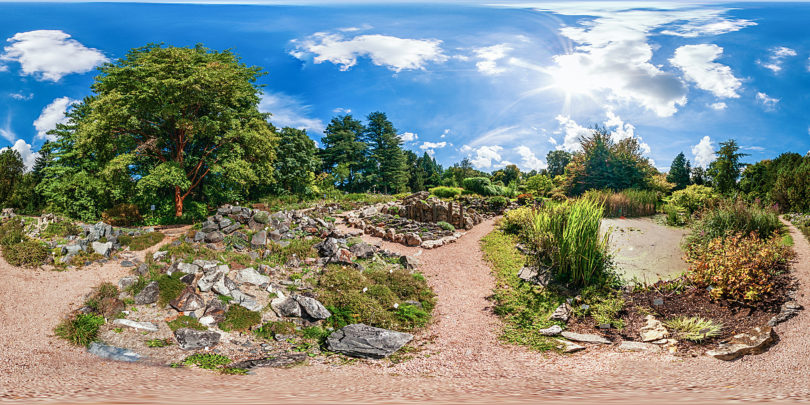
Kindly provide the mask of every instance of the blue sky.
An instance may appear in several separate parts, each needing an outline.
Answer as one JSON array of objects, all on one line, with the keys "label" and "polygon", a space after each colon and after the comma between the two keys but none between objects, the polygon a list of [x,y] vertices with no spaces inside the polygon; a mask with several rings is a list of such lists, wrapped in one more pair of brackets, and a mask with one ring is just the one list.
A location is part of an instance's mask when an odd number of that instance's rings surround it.
[{"label": "blue sky", "polygon": [[386,112],[410,150],[432,153],[445,167],[468,156],[479,169],[490,172],[512,162],[525,170],[545,168],[545,154],[554,149],[576,150],[576,139],[595,124],[606,125],[616,138],[637,137],[656,166],[666,170],[676,153],[683,151],[694,164],[708,165],[719,142],[735,137],[753,162],[789,151],[805,154],[810,148],[810,33],[810,3],[720,3],[714,4],[605,2],[471,3],[377,5],[365,2],[276,4],[44,3],[0,3],[0,147],[14,147],[31,163],[50,129],[60,120],[70,103],[89,94],[96,65],[123,56],[128,49],[156,41],[183,47],[199,43],[214,49],[233,49],[248,64],[265,68],[263,109],[272,113],[274,125],[304,128],[318,142],[330,117],[348,112],[361,118],[374,111]]}]

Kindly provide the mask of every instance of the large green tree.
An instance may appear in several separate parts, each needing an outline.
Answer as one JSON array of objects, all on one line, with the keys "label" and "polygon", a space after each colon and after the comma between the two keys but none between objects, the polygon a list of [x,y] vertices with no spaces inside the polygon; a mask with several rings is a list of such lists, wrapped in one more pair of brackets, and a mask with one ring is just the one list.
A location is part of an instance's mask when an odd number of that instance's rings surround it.
[{"label": "large green tree", "polygon": [[318,154],[318,150],[313,140],[309,138],[306,131],[292,128],[286,127],[280,131],[278,145],[276,153],[277,157],[274,165],[277,185],[282,192],[288,194],[308,194],[312,192],[312,187],[315,180],[315,174],[319,171],[321,164]]},{"label": "large green tree", "polygon": [[11,199],[23,175],[25,168],[24,163],[19,152],[10,148],[4,148],[0,154],[0,206],[7,206],[11,203]]},{"label": "large green tree", "polygon": [[200,45],[191,48],[173,47],[152,44],[131,51],[117,61],[103,65],[92,86],[95,95],[85,100],[87,111],[76,123],[75,144],[82,154],[95,156],[103,165],[101,172],[105,177],[123,182],[136,179],[135,191],[144,204],[162,197],[171,199],[175,217],[182,216],[186,198],[204,187],[206,193],[197,193],[197,199],[218,203],[246,195],[249,187],[272,183],[275,136],[273,127],[266,122],[269,115],[258,111],[260,88],[255,84],[261,69],[243,64],[237,56],[229,51],[212,51]]},{"label": "large green tree", "polygon": [[565,168],[571,160],[572,156],[569,152],[564,151],[560,150],[555,150],[548,152],[546,158],[548,166],[548,173],[551,178],[560,175],[564,174]]},{"label": "large green tree", "polygon": [[737,189],[737,181],[739,178],[742,170],[746,165],[739,160],[748,154],[738,152],[740,148],[734,139],[731,140],[720,143],[720,148],[716,153],[716,159],[709,165],[708,174],[712,179],[714,185],[719,192],[723,194],[728,194]]},{"label": "large green tree", "polygon": [[364,125],[350,115],[344,115],[333,118],[325,130],[321,141],[323,145],[321,152],[322,163],[325,171],[331,173],[339,178],[339,188],[350,191],[361,191],[364,186],[363,170],[365,166],[368,153],[368,146],[363,140],[365,129]]},{"label": "large green tree", "polygon": [[402,141],[393,125],[388,119],[385,113],[379,112],[373,112],[367,117],[368,121],[364,135],[365,140],[370,148],[370,161],[368,166],[369,176],[377,191],[381,191],[385,193],[404,191],[407,183],[408,175],[406,171],[406,157],[401,147]]},{"label": "large green tree", "polygon": [[666,178],[668,182],[675,184],[674,190],[679,190],[683,189],[691,183],[690,178],[691,166],[689,161],[685,157],[684,153],[680,152],[675,158],[671,164],[671,166]]}]

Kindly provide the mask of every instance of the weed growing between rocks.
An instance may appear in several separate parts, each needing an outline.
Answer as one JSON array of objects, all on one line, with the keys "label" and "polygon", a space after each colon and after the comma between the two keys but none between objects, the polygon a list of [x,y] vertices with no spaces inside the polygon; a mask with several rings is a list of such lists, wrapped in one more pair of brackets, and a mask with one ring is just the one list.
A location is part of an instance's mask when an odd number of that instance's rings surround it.
[{"label": "weed growing between rocks", "polygon": [[278,335],[291,335],[296,333],[296,327],[294,323],[289,321],[272,321],[264,324],[260,327],[254,330],[254,333],[257,337],[265,339],[274,339]]},{"label": "weed growing between rocks", "polygon": [[167,324],[173,332],[179,329],[184,328],[188,328],[203,331],[208,329],[203,325],[195,318],[188,316],[184,315],[180,315],[175,319],[167,322]]},{"label": "weed growing between rocks", "polygon": [[247,331],[252,327],[261,323],[261,314],[257,312],[251,311],[239,305],[231,305],[225,315],[225,319],[217,325],[224,331]]},{"label": "weed growing between rocks", "polygon": [[123,235],[119,236],[118,241],[122,246],[128,246],[131,251],[138,251],[143,250],[158,244],[166,237],[162,232],[152,232],[136,236]]},{"label": "weed growing between rocks", "polygon": [[186,284],[179,280],[184,274],[181,272],[176,272],[171,275],[165,274],[161,274],[156,277],[155,281],[157,281],[159,289],[159,294],[158,305],[164,306],[179,297],[182,292],[186,287]]},{"label": "weed growing between rocks", "polygon": [[103,316],[92,314],[79,314],[74,317],[63,320],[54,330],[55,334],[60,337],[67,340],[77,346],[89,346],[91,342],[95,341],[98,335],[99,328],[106,323]]}]

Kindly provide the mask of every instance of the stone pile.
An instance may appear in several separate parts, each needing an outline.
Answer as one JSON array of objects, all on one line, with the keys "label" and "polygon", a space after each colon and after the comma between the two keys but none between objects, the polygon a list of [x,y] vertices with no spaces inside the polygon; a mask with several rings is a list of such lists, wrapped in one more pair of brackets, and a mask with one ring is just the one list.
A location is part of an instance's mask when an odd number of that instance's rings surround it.
[{"label": "stone pile", "polygon": [[426,223],[432,223],[445,222],[454,226],[455,228],[469,230],[484,220],[484,217],[475,211],[465,207],[458,203],[453,201],[444,201],[434,197],[429,197],[430,193],[426,191],[422,191],[404,198],[399,202],[392,204],[387,204],[382,207],[381,213],[385,214],[396,215],[416,221]]}]

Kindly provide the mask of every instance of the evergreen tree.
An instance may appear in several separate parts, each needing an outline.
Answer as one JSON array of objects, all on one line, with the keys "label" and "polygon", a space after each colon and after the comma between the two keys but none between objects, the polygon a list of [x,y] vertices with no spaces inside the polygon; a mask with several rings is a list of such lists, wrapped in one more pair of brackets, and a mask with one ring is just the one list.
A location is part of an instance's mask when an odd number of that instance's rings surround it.
[{"label": "evergreen tree", "polygon": [[690,180],[692,184],[699,185],[710,185],[710,182],[708,181],[706,173],[704,167],[697,166],[691,169],[691,178]]},{"label": "evergreen tree", "polygon": [[333,118],[324,132],[325,136],[322,138],[323,148],[320,153],[324,171],[331,173],[340,179],[339,188],[350,191],[362,191],[365,186],[362,171],[365,166],[368,152],[368,146],[363,140],[365,128],[361,122],[350,115],[344,115]]},{"label": "evergreen tree", "polygon": [[720,149],[716,152],[717,158],[710,164],[708,173],[718,191],[723,194],[728,194],[737,189],[737,181],[739,178],[742,170],[746,165],[740,162],[740,158],[748,155],[743,153],[739,153],[739,146],[734,139],[720,143]]},{"label": "evergreen tree", "polygon": [[311,193],[315,175],[321,165],[318,155],[318,150],[313,140],[309,138],[305,130],[284,127],[279,134],[280,138],[276,152],[277,159],[274,165],[277,186],[285,193],[302,195]]},{"label": "evergreen tree", "polygon": [[672,163],[668,174],[666,178],[668,182],[675,184],[673,191],[675,191],[683,189],[690,184],[690,164],[688,160],[686,160],[684,153],[680,152],[675,158]]},{"label": "evergreen tree", "polygon": [[553,150],[548,153],[546,158],[547,160],[549,177],[553,178],[553,177],[564,174],[565,168],[572,159],[572,155],[568,152],[560,150]]},{"label": "evergreen tree", "polygon": [[19,152],[10,148],[4,148],[0,154],[0,206],[10,206],[12,196],[21,179],[22,179],[25,167],[23,161]]},{"label": "evergreen tree", "polygon": [[370,164],[368,165],[371,181],[377,191],[387,193],[403,191],[407,185],[408,175],[406,171],[406,158],[401,147],[402,141],[393,125],[381,111],[369,114],[364,138],[370,149]]},{"label": "evergreen tree", "polygon": [[408,177],[408,187],[411,192],[416,192],[425,190],[425,180],[428,175],[421,164],[421,159],[413,152],[409,150],[405,152]]}]

